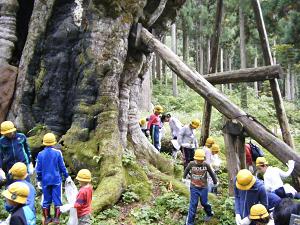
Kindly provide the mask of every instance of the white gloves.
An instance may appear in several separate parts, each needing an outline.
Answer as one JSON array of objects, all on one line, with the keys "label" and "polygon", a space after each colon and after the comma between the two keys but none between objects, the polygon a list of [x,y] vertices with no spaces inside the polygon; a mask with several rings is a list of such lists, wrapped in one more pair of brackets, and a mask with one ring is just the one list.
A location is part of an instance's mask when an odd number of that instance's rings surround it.
[{"label": "white gloves", "polygon": [[5,173],[1,168],[0,170],[0,181],[6,180],[6,177]]},{"label": "white gloves", "polygon": [[248,217],[244,217],[246,218],[242,219],[240,224],[243,225],[250,225],[251,221]]},{"label": "white gloves", "polygon": [[72,181],[72,179],[69,175],[66,179],[66,183],[71,183]]},{"label": "white gloves", "polygon": [[242,222],[240,214],[236,214],[235,218],[236,224],[237,225],[242,225],[241,222]]},{"label": "white gloves", "polygon": [[42,187],[41,182],[37,182],[37,188],[40,190],[42,190]]},{"label": "white gloves", "polygon": [[293,160],[288,160],[288,163],[285,164],[288,166],[289,170],[293,170],[295,165],[295,161]]},{"label": "white gloves", "polygon": [[72,207],[73,209],[73,205],[71,204],[66,204],[62,206],[60,206],[60,211],[63,213],[68,212]]},{"label": "white gloves", "polygon": [[31,176],[34,172],[34,168],[32,163],[30,163],[28,169],[29,176],[30,174]]}]

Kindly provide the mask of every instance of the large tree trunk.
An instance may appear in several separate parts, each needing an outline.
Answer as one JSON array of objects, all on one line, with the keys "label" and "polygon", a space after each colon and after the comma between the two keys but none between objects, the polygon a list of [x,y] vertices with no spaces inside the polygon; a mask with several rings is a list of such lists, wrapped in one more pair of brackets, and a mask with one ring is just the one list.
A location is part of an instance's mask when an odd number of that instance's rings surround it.
[{"label": "large tree trunk", "polygon": [[[58,135],[66,162],[71,171],[75,173],[82,168],[92,169],[94,181],[96,185],[94,207],[96,211],[113,204],[119,199],[123,191],[133,178],[129,178],[128,168],[122,164],[122,157],[129,152],[145,165],[151,165],[163,172],[173,175],[173,166],[172,162],[162,157],[148,141],[141,131],[138,124],[138,104],[140,96],[140,89],[151,63],[151,56],[146,48],[137,50],[130,32],[135,22],[143,18],[143,23],[156,30],[158,37],[167,30],[184,1],[137,1],[95,0],[87,2],[69,0],[63,1],[51,0],[35,2],[26,44],[24,48],[20,64],[15,97],[9,113],[9,119],[13,120],[20,130],[28,131],[40,124]],[[30,131],[34,136],[29,138],[34,151],[39,150],[42,136],[45,128]],[[145,185],[149,185],[144,171],[137,163],[141,176],[137,177]],[[175,182],[179,190],[181,185]],[[144,21],[147,17],[152,21]],[[80,9],[84,9],[81,16]],[[73,10],[77,10],[76,16]],[[151,16],[152,11],[155,15]]]}]

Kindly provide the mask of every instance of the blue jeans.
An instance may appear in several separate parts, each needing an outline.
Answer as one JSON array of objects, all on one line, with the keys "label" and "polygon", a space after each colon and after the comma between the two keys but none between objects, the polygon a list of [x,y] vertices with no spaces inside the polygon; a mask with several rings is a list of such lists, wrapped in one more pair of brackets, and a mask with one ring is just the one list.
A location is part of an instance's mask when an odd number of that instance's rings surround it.
[{"label": "blue jeans", "polygon": [[194,160],[195,149],[191,148],[183,148],[184,158],[185,159],[184,164],[184,168],[186,168],[189,163],[189,162]]},{"label": "blue jeans", "polygon": [[159,129],[160,129],[158,125],[152,125],[151,128],[151,134],[152,142],[155,148],[160,151],[160,147],[159,132],[160,132]]},{"label": "blue jeans", "polygon": [[195,218],[198,204],[199,198],[200,196],[200,200],[201,204],[204,208],[204,210],[207,215],[208,216],[212,216],[213,214],[211,207],[211,206],[208,202],[208,189],[206,188],[199,188],[191,186],[190,189],[190,202],[188,215],[186,224],[189,225],[194,225]]},{"label": "blue jeans", "polygon": [[59,185],[50,185],[42,186],[42,190],[44,197],[42,205],[43,208],[50,208],[50,207],[53,201],[55,207],[62,206],[62,188],[61,184],[57,184]]}]

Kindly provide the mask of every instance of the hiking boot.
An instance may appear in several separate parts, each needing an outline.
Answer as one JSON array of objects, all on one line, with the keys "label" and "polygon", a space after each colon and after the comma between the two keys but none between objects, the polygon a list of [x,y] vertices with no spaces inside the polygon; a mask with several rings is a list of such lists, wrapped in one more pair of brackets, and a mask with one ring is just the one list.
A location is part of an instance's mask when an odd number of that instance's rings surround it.
[{"label": "hiking boot", "polygon": [[44,225],[47,225],[51,223],[52,221],[52,219],[50,213],[50,208],[43,208],[42,210],[44,218]]}]

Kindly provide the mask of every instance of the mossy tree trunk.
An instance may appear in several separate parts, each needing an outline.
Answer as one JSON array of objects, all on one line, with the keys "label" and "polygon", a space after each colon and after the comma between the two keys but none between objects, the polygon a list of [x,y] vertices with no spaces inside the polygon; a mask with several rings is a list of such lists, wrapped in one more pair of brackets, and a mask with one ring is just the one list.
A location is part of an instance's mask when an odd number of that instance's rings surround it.
[{"label": "mossy tree trunk", "polygon": [[[139,21],[149,28],[154,28],[159,35],[163,34],[177,15],[177,12],[185,0],[168,0],[160,14],[154,22],[151,13],[157,13],[157,7],[161,6],[160,1],[152,0],[107,0],[103,1],[95,0],[67,0],[63,1],[55,0],[42,1],[37,0],[34,4],[27,39],[20,62],[17,84],[14,101],[11,107],[8,118],[14,121],[21,130],[28,131],[40,124],[58,135],[66,162],[71,170],[75,172],[84,167],[92,170],[96,186],[94,208],[100,210],[115,203],[120,197],[125,188],[131,183],[128,177],[128,168],[122,164],[122,159],[128,152],[136,157],[138,163],[134,167],[154,166],[158,171],[173,175],[174,167],[171,162],[160,155],[141,132],[138,123],[138,100],[143,77],[149,68],[151,54],[146,49],[138,50],[131,44],[129,36],[133,25]],[[36,150],[40,145],[41,133],[37,132],[30,140]],[[152,18],[150,24],[147,18]],[[180,190],[180,184],[176,185]]]}]

